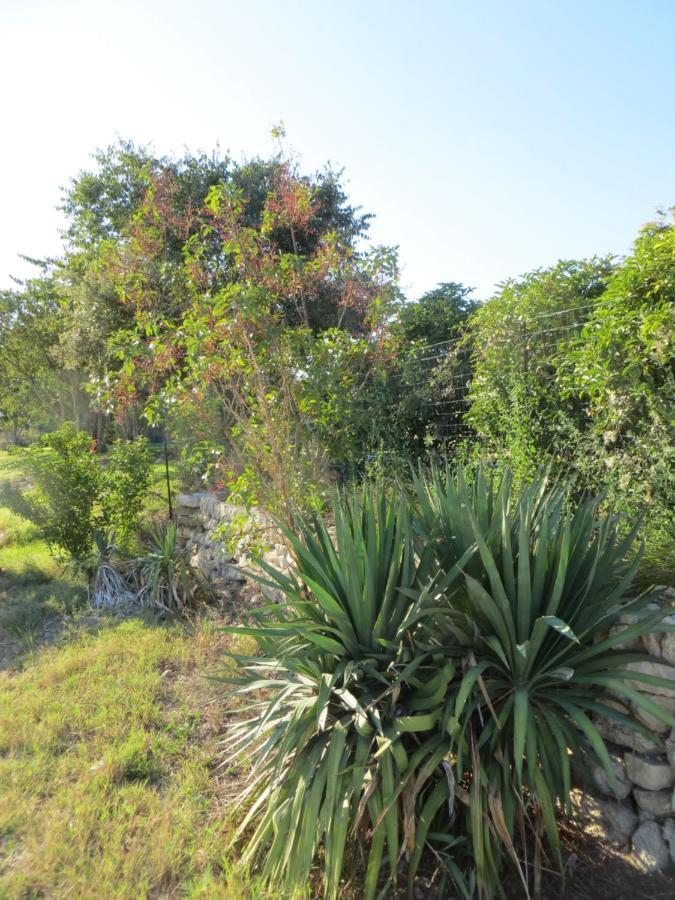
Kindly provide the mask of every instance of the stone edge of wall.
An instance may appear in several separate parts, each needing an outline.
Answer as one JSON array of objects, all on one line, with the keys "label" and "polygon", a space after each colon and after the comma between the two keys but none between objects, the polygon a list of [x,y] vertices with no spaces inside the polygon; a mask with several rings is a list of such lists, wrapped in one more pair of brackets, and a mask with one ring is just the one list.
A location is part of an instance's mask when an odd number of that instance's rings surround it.
[{"label": "stone edge of wall", "polygon": [[[247,510],[209,493],[177,494],[176,501],[176,515],[179,541],[182,546],[187,548],[191,564],[216,588],[226,592],[245,582],[246,578],[241,569],[254,568],[252,560],[248,557],[246,547],[251,541],[263,547],[262,557],[267,563],[284,572],[289,571],[292,562],[292,558],[271,518],[259,509]],[[261,590],[271,600],[281,600],[281,592],[262,585]],[[222,531],[232,526],[231,540],[225,542]]]},{"label": "stone edge of wall", "polygon": [[[597,718],[596,724],[609,749],[620,790],[619,796],[615,795],[601,766],[596,765],[590,774],[593,786],[599,795],[598,803],[605,822],[607,835],[611,841],[624,849],[630,849],[639,867],[647,871],[662,870],[675,863],[675,728],[671,729],[651,714],[630,703],[624,696],[610,702],[620,712],[633,716],[666,742],[664,750],[640,734],[629,730],[616,721],[601,717]],[[648,653],[651,661],[631,663],[626,666],[628,670],[671,679],[673,688],[651,686],[637,680],[629,685],[671,714],[675,714],[675,632],[667,633],[653,633],[617,645],[616,650],[637,650]],[[641,616],[675,602],[675,589],[662,586],[654,589],[655,600],[643,612],[624,614],[610,633],[620,632],[638,621]],[[675,624],[675,613],[666,618],[667,624]]]}]

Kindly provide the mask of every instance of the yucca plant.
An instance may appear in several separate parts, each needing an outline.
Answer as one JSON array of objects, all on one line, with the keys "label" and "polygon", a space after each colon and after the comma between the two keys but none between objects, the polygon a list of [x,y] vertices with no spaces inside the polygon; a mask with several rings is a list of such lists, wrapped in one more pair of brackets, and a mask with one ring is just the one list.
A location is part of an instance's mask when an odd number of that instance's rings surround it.
[{"label": "yucca plant", "polygon": [[127,575],[133,563],[118,544],[114,530],[103,531],[95,530],[93,535],[95,552],[87,562],[88,569],[93,572],[89,590],[93,608],[126,608],[136,603],[136,591],[129,586]]},{"label": "yucca plant", "polygon": [[[499,475],[481,465],[466,473],[460,465],[454,469],[433,465],[426,470],[420,465],[418,471],[412,473],[412,492],[415,509],[413,523],[418,548],[432,553],[436,566],[443,571],[452,566],[476,543],[476,529],[498,563],[504,555],[511,558],[516,535],[518,507],[526,506],[531,522],[536,523],[542,509],[548,483],[547,478],[541,478],[522,488],[519,496],[513,489],[513,478],[508,469]],[[463,571],[480,580],[485,577],[486,571],[481,556],[476,554],[469,557]]]},{"label": "yucca plant", "polygon": [[168,612],[182,614],[209,599],[211,592],[207,582],[190,563],[187,549],[179,545],[177,527],[174,521],[163,526],[157,527],[151,534],[145,553],[134,562],[134,573],[137,590],[137,601],[142,605],[151,606]]},{"label": "yucca plant", "polygon": [[[434,550],[439,565],[449,565],[473,538],[479,551],[465,566],[465,591],[455,591],[437,611],[428,637],[442,655],[461,651],[463,673],[440,726],[453,737],[452,752],[462,805],[480,892],[485,897],[501,891],[500,876],[505,851],[521,875],[526,894],[539,883],[544,831],[554,856],[560,856],[555,810],[569,806],[571,785],[570,754],[590,752],[603,764],[610,784],[616,785],[614,768],[593,717],[601,714],[653,739],[645,725],[617,711],[610,697],[622,696],[670,725],[674,719],[630,685],[630,681],[667,685],[666,681],[626,669],[629,664],[648,658],[645,654],[615,650],[618,644],[661,627],[662,612],[649,613],[619,634],[607,635],[623,613],[643,609],[648,598],[630,598],[629,589],[640,559],[640,552],[628,563],[628,553],[636,538],[636,527],[624,536],[618,517],[600,514],[601,498],[589,499],[573,510],[565,487],[552,487],[544,473],[515,497],[508,476],[496,483],[480,471],[469,481],[462,473],[436,470],[415,480],[418,514],[417,530]],[[514,835],[519,835],[525,865],[516,849]]]},{"label": "yucca plant", "polygon": [[404,855],[412,879],[435,816],[454,801],[452,774],[445,760],[453,739],[439,724],[456,671],[453,659],[416,644],[425,622],[431,630],[433,611],[442,596],[447,596],[475,547],[470,547],[448,572],[432,574],[429,553],[416,554],[407,501],[401,493],[373,485],[334,502],[331,528],[323,520],[300,521],[287,536],[296,556],[296,571],[287,577],[261,563],[272,585],[282,589],[285,602],[256,612],[252,626],[226,629],[256,638],[261,655],[235,658],[238,673],[224,677],[235,693],[249,700],[245,716],[229,728],[227,747],[245,754],[252,764],[249,783],[241,799],[248,807],[235,839],[244,842],[243,864],[261,863],[262,878],[290,895],[307,885],[318,851],[322,850],[324,896],[336,898],[350,847],[359,836],[370,843],[362,896],[374,898],[385,867],[393,880]]}]

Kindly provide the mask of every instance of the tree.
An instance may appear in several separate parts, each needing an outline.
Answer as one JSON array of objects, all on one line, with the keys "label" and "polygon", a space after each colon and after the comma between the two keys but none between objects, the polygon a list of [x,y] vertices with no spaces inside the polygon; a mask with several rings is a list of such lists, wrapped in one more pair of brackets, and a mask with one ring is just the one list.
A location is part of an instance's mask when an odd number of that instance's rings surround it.
[{"label": "tree", "polygon": [[23,411],[22,418],[26,421],[46,424],[69,418],[77,418],[81,409],[81,398],[79,392],[79,379],[63,369],[59,360],[58,347],[62,321],[58,287],[51,264],[43,263],[40,275],[21,284],[20,289],[0,291],[0,361],[5,392],[12,390],[29,401]]},{"label": "tree", "polygon": [[643,423],[655,416],[666,422],[672,410],[675,363],[673,351],[673,325],[675,314],[675,207],[668,222],[665,216],[643,227],[635,242],[634,250],[613,272],[602,297],[602,303],[595,307],[575,347],[572,375],[582,394],[591,404],[590,412],[596,427],[606,433],[608,444],[615,444],[639,430]]},{"label": "tree", "polygon": [[594,476],[609,492],[610,498],[634,514],[646,514],[646,529],[650,532],[652,551],[666,559],[669,552],[672,560],[672,498],[675,491],[673,436],[673,410],[675,406],[675,355],[672,348],[675,320],[675,210],[671,210],[670,221],[665,215],[643,227],[635,242],[633,252],[616,267],[601,298],[576,341],[572,342],[561,380],[565,397],[578,397],[587,411],[589,441],[579,463],[588,481]]},{"label": "tree", "polygon": [[[70,420],[93,433],[103,447],[114,410],[106,405],[106,386],[119,375],[121,363],[114,336],[143,330],[150,304],[155,322],[161,314],[167,323],[179,323],[191,299],[190,275],[184,262],[198,242],[200,255],[201,289],[216,292],[237,276],[216,229],[208,230],[203,216],[207,194],[217,185],[227,185],[247,198],[241,218],[253,229],[262,229],[266,197],[283,180],[284,166],[279,158],[234,164],[226,155],[186,154],[180,158],[160,156],[127,140],[96,153],[92,169],[78,173],[64,192],[62,207],[68,219],[63,257],[41,266],[41,274],[2,296],[0,304],[0,359],[5,359],[5,396],[15,395],[17,383],[31,388],[30,419],[54,423]],[[335,234],[346,246],[366,234],[369,218],[350,205],[340,181],[340,173],[329,169],[314,176],[293,176],[311,194],[312,228],[306,230],[298,220],[291,229],[281,220],[265,236],[282,254],[313,255],[326,235]],[[316,332],[335,323],[336,298],[342,290],[338,282],[315,282],[310,325]],[[117,424],[129,437],[136,435],[146,394],[139,393],[135,406],[127,402]],[[353,309],[343,309],[344,323],[359,328]],[[304,324],[292,304],[285,312],[290,323]]]},{"label": "tree", "polygon": [[471,353],[472,376],[467,420],[482,444],[521,475],[532,472],[546,457],[567,464],[571,437],[587,429],[587,412],[577,394],[567,393],[563,388],[561,376],[567,354],[581,324],[589,318],[602,298],[615,265],[611,257],[578,261],[562,261],[547,269],[540,269],[504,283],[496,295],[475,311],[468,324],[465,342]]},{"label": "tree", "polygon": [[[385,247],[363,252],[354,247],[354,229],[342,227],[327,232],[327,216],[319,199],[323,183],[315,187],[287,166],[278,164],[259,215],[253,216],[251,201],[234,182],[213,185],[201,210],[193,210],[179,222],[165,220],[178,187],[169,175],[153,181],[110,260],[120,297],[133,311],[133,327],[120,332],[115,339],[121,366],[108,397],[120,409],[143,398],[149,415],[160,421],[170,409],[191,410],[198,420],[216,397],[221,410],[222,443],[227,446],[231,469],[223,468],[226,479],[248,500],[265,494],[288,512],[301,498],[306,501],[338,447],[342,423],[331,420],[339,405],[332,386],[348,394],[366,386],[384,334],[384,327],[399,301],[396,254]],[[169,227],[184,236],[182,265],[163,266],[164,237]],[[352,436],[359,427],[349,415]]]},{"label": "tree", "polygon": [[424,294],[416,301],[403,305],[391,331],[405,341],[411,342],[416,341],[425,345],[429,345],[450,340],[458,336],[461,326],[477,307],[478,303],[470,298],[473,289],[456,282],[443,282]]}]

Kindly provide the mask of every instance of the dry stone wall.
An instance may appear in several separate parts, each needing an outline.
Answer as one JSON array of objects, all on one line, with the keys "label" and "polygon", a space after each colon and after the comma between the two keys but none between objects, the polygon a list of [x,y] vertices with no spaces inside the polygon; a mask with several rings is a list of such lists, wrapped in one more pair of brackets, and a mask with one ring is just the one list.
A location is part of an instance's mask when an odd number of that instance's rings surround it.
[{"label": "dry stone wall", "polygon": [[[625,698],[612,702],[619,711],[636,717],[665,742],[665,748],[609,719],[599,719],[597,725],[610,750],[619,786],[618,797],[614,792],[602,767],[596,765],[590,774],[594,788],[601,796],[599,803],[610,839],[633,852],[638,863],[647,870],[663,869],[675,862],[675,733],[654,716],[626,703]],[[259,510],[248,511],[209,493],[178,495],[177,516],[181,540],[189,549],[192,563],[211,582],[226,592],[245,580],[240,569],[252,566],[245,549],[251,541],[265,548],[262,556],[268,563],[287,573],[291,566],[291,557],[269,517]],[[644,639],[620,645],[618,649],[637,649],[648,652],[652,661],[629,664],[628,669],[672,679],[673,688],[652,687],[637,681],[631,685],[670,713],[675,715],[675,637],[674,633],[650,634]],[[657,589],[656,601],[660,604],[675,604],[675,589]],[[623,616],[617,628],[623,629],[637,621],[639,613]],[[280,600],[280,592],[262,587],[269,599]],[[223,528],[230,533],[229,540],[223,537]],[[675,625],[675,615],[668,620]]]},{"label": "dry stone wall", "polygon": [[[637,718],[665,743],[660,745],[610,719],[598,718],[597,725],[610,751],[620,789],[618,796],[612,791],[603,768],[597,765],[591,773],[594,786],[603,798],[600,802],[609,837],[617,844],[631,850],[641,867],[650,871],[664,869],[675,862],[675,732],[657,718],[621,697],[610,702],[619,712]],[[627,669],[649,675],[654,675],[672,680],[672,688],[648,685],[640,681],[631,682],[631,686],[668,712],[675,715],[675,633],[656,633],[620,644],[617,649],[647,651],[651,661],[628,664]],[[645,612],[675,603],[675,589],[658,587],[655,592],[655,602]],[[613,632],[620,631],[637,622],[642,612],[623,616]],[[675,614],[666,619],[667,624],[675,624]]]},{"label": "dry stone wall", "polygon": [[[262,559],[284,572],[290,569],[291,557],[271,519],[259,510],[247,510],[208,493],[179,494],[176,499],[176,511],[179,537],[182,545],[188,548],[191,563],[210,582],[218,589],[228,591],[245,581],[241,568],[251,568],[253,564],[247,553],[251,544],[261,547]],[[272,600],[280,599],[279,593],[270,588],[262,587],[263,592]]]}]

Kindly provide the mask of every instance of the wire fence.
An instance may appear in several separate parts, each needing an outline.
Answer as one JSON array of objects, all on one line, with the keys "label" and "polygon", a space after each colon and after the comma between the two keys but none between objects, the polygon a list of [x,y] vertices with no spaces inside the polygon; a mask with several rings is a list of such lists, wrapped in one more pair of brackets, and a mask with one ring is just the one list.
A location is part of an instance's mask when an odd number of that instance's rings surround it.
[{"label": "wire fence", "polygon": [[563,348],[576,339],[588,322],[590,313],[600,305],[596,303],[522,318],[518,316],[506,317],[495,325],[494,332],[486,337],[479,347],[472,336],[468,335],[411,348],[399,375],[399,390],[402,397],[414,406],[410,411],[427,437],[437,445],[446,445],[471,439],[474,433],[468,415],[472,404],[474,381],[476,374],[475,359],[480,356],[482,377],[486,371],[495,373],[495,388],[507,390],[507,382],[513,382],[515,376],[521,376],[525,385],[533,380],[550,378],[555,372],[557,358]]}]

